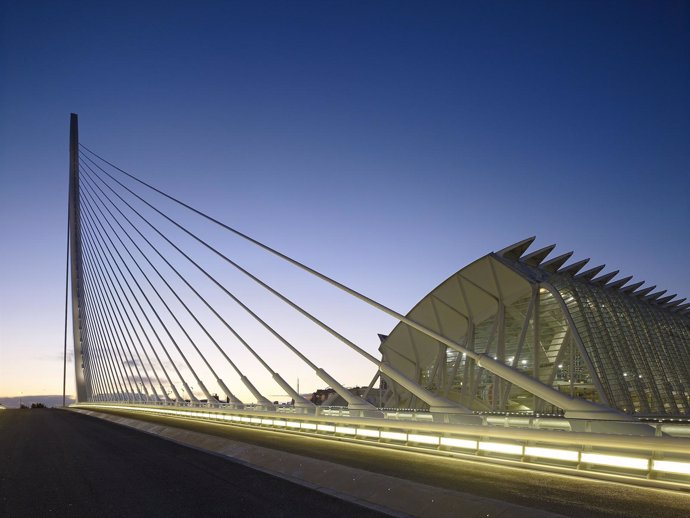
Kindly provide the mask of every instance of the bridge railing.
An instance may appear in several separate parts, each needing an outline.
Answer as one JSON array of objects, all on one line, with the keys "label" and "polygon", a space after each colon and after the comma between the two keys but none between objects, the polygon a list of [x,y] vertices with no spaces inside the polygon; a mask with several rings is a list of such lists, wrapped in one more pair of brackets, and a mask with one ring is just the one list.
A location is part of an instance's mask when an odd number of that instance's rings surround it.
[{"label": "bridge railing", "polygon": [[379,417],[344,415],[343,409],[325,407],[312,414],[205,407],[181,407],[165,405],[107,404],[80,404],[78,409],[107,410],[146,415],[178,418],[296,434],[301,436],[368,444],[396,450],[409,450],[447,457],[463,458],[597,478],[611,479],[658,487],[690,490],[690,440],[686,437],[659,436],[658,428],[641,423],[632,423],[640,426],[624,428],[610,427],[608,433],[592,431],[596,422],[583,422],[580,431],[565,430],[560,422],[553,426],[545,419],[522,420],[517,427],[515,421],[505,420],[500,424],[494,419],[489,420],[484,416],[465,416],[479,418],[472,423],[443,422],[435,419],[402,419],[400,413],[392,418],[382,411]]}]

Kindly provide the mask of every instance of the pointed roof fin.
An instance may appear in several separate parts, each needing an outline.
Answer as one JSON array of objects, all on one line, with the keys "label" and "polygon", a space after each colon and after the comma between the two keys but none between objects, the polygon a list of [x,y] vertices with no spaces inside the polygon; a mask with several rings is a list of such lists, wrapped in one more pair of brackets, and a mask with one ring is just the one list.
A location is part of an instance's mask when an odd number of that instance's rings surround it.
[{"label": "pointed roof fin", "polygon": [[671,294],[673,295],[666,296],[658,299],[656,302],[657,305],[664,305],[669,302],[678,295],[676,294]]},{"label": "pointed roof fin", "polygon": [[673,308],[680,305],[681,304],[687,300],[687,298],[681,298],[683,299],[678,299],[672,302],[667,303],[665,306],[667,308]]},{"label": "pointed roof fin", "polygon": [[520,260],[531,266],[538,266],[548,255],[555,247],[557,245],[553,244],[540,249],[525,256]]},{"label": "pointed roof fin", "polygon": [[648,287],[638,291],[632,294],[634,296],[640,298],[644,297],[646,295],[656,288],[656,284],[655,286]]},{"label": "pointed roof fin", "polygon": [[605,274],[593,280],[592,282],[596,284],[604,285],[616,276],[619,272],[619,270],[615,270],[615,271]]},{"label": "pointed roof fin", "polygon": [[532,236],[507,247],[498,252],[496,254],[507,259],[518,260],[522,255],[529,247],[536,238],[536,236]]},{"label": "pointed roof fin", "polygon": [[644,296],[644,300],[649,301],[653,301],[657,299],[667,292],[667,290],[662,290],[660,291],[652,294],[645,297]]},{"label": "pointed roof fin", "polygon": [[542,269],[549,272],[554,273],[573,255],[573,252],[571,251],[556,257],[545,262],[540,265]]},{"label": "pointed roof fin", "polygon": [[635,283],[628,286],[619,290],[623,293],[629,293],[634,291],[644,284],[647,281],[641,281],[636,283]]},{"label": "pointed roof fin", "polygon": [[605,265],[601,265],[587,270],[584,272],[577,275],[576,278],[580,279],[591,280],[599,273],[605,268]]},{"label": "pointed roof fin", "polygon": [[626,277],[610,283],[605,287],[613,289],[618,289],[622,287],[625,284],[632,279],[632,276],[627,276],[629,277]]},{"label": "pointed roof fin", "polygon": [[586,265],[591,259],[587,258],[574,263],[558,271],[559,274],[563,274],[574,275]]}]

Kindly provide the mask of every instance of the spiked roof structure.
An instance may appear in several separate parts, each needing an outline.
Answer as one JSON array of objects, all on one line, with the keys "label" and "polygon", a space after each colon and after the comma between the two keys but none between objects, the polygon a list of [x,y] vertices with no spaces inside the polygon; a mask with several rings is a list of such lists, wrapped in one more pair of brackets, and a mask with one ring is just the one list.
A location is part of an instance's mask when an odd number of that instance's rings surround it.
[{"label": "spiked roof structure", "polygon": [[[597,266],[577,275],[578,271],[591,259],[587,258],[565,267],[561,266],[572,256],[573,252],[566,253],[547,261],[543,262],[550,252],[555,249],[556,245],[549,245],[527,255],[523,255],[537,237],[533,236],[507,247],[496,253],[497,256],[507,259],[517,260],[528,265],[537,267],[548,272],[557,272],[561,274],[574,275],[580,278],[590,280],[594,283],[604,285],[611,289],[617,289],[624,293],[629,293],[634,296],[644,297],[656,288],[656,285],[638,290],[646,281],[641,281],[623,288],[634,276],[629,276],[609,283],[620,271],[618,270],[605,274],[593,280],[593,278],[604,269],[605,265]],[[678,294],[659,299],[668,290],[664,290],[645,297],[650,301],[656,300],[658,305],[671,308],[676,306],[677,302],[671,302]],[[690,314],[690,308],[686,308],[681,313]],[[536,262],[535,258],[540,258]]]},{"label": "spiked roof structure", "polygon": [[[528,252],[536,237],[530,237],[479,259],[457,272],[422,299],[408,314],[408,318],[424,325],[478,353],[503,363],[513,370],[536,379],[554,391],[603,405],[613,410],[638,415],[690,415],[690,302],[641,281],[630,283],[632,276],[618,277],[619,270],[607,271],[603,264],[582,271],[589,259],[570,262],[573,251],[550,257],[556,245],[550,245]],[[495,368],[488,372],[481,364],[402,324],[398,324],[379,346],[385,360],[428,388],[477,410],[544,412],[560,412],[546,392],[535,393],[519,387]],[[418,402],[402,387],[387,379],[387,406],[414,406]]]}]

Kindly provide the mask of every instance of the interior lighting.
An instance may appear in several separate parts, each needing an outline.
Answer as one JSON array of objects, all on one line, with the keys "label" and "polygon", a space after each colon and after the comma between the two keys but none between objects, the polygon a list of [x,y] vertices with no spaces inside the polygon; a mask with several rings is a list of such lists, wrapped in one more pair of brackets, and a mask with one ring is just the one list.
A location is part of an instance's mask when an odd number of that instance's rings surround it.
[{"label": "interior lighting", "polygon": [[268,425],[273,425],[274,421],[270,419],[261,419],[261,424]]},{"label": "interior lighting", "polygon": [[332,433],[335,432],[335,426],[331,425],[318,424],[317,426],[317,430],[319,431],[330,432]]},{"label": "interior lighting", "polygon": [[487,442],[480,441],[477,449],[487,451],[501,453],[516,455],[522,455],[523,450],[521,445],[503,443]]},{"label": "interior lighting", "polygon": [[420,434],[408,434],[408,441],[413,442],[434,445],[439,445],[440,437]]},{"label": "interior lighting", "polygon": [[525,455],[528,456],[561,460],[577,462],[579,453],[578,451],[558,449],[549,448],[533,447],[525,446]]},{"label": "interior lighting", "polygon": [[351,427],[344,427],[336,426],[336,433],[348,435],[355,435],[356,433],[356,429]]},{"label": "interior lighting", "polygon": [[656,471],[661,471],[680,474],[690,475],[690,463],[673,461],[653,460],[652,463],[652,469]]},{"label": "interior lighting", "polygon": [[477,441],[473,440],[460,439],[454,438],[442,437],[440,441],[442,446],[446,446],[456,448],[473,449],[477,449]]},{"label": "interior lighting", "polygon": [[583,452],[581,455],[581,462],[586,463],[616,467],[620,467],[641,470],[647,470],[649,462],[647,459],[641,458],[618,456]]},{"label": "interior lighting", "polygon": [[405,442],[407,441],[407,434],[399,432],[381,431],[379,436],[383,439]]},{"label": "interior lighting", "polygon": [[375,430],[359,428],[356,432],[356,435],[361,436],[367,437],[378,438],[380,433],[378,430]]}]

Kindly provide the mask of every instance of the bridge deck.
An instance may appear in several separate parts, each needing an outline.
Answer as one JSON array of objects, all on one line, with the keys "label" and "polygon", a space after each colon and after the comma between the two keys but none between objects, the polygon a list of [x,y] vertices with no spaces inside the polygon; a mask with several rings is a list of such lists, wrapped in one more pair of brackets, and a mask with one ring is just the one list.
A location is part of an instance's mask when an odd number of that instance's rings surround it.
[{"label": "bridge deck", "polygon": [[690,494],[683,492],[628,486],[623,484],[579,478],[469,461],[432,457],[427,455],[367,447],[352,443],[306,438],[298,436],[171,417],[164,417],[110,410],[108,413],[228,438],[246,443],[289,452],[434,486],[569,516],[608,517],[636,516],[656,518],[660,516],[686,518],[690,507]]},{"label": "bridge deck", "polygon": [[299,515],[347,517],[356,516],[382,516],[376,512],[232,462],[100,420],[65,411],[42,410],[5,410],[0,415],[0,517],[43,516],[292,516]]}]

